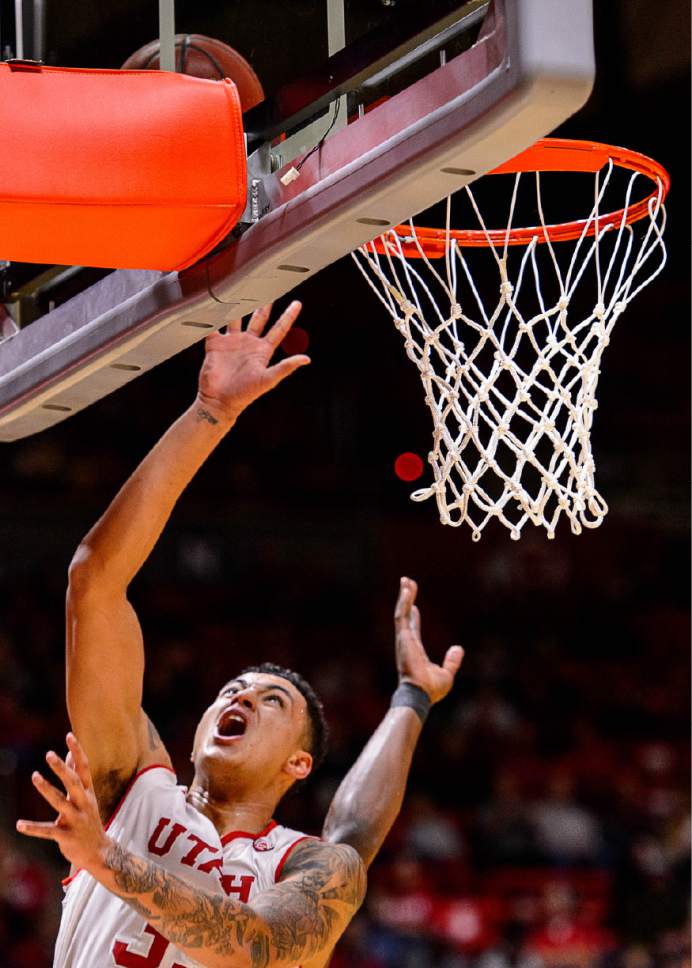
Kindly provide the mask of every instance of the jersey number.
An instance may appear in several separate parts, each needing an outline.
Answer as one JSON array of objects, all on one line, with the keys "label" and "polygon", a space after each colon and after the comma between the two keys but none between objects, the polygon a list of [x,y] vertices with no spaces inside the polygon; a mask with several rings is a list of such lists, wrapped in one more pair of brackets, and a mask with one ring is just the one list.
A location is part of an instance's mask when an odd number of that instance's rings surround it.
[{"label": "jersey number", "polygon": [[[159,968],[170,943],[150,925],[146,925],[144,931],[152,936],[152,941],[147,955],[142,955],[128,950],[127,942],[116,940],[113,946],[112,952],[115,964],[124,968]],[[171,968],[185,968],[176,962]]]}]

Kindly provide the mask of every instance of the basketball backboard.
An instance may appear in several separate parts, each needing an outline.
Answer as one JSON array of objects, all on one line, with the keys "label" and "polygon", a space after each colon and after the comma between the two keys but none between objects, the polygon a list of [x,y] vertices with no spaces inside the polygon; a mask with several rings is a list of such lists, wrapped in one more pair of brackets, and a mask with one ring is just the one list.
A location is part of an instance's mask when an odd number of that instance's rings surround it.
[{"label": "basketball backboard", "polygon": [[296,57],[296,78],[282,85],[243,118],[248,146],[249,199],[243,223],[211,254],[180,274],[132,269],[98,274],[93,284],[0,342],[0,441],[22,438],[59,422],[200,339],[232,318],[286,294],[302,281],[405,218],[423,210],[522,151],[578,110],[589,95],[594,77],[592,0],[434,0],[422,5],[401,0],[372,27],[350,40],[341,0],[331,0],[325,8],[327,57],[302,73]]}]

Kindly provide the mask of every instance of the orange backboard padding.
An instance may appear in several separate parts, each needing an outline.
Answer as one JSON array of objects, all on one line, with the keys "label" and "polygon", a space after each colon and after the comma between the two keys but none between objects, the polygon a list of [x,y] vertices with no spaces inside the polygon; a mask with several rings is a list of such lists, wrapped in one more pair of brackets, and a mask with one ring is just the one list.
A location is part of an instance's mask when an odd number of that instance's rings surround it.
[{"label": "orange backboard padding", "polygon": [[210,251],[236,224],[246,205],[246,164],[241,106],[235,86],[229,79],[214,81],[167,72],[76,69],[0,63],[0,129],[4,133],[0,160],[0,258],[24,262],[170,271],[185,268]]}]

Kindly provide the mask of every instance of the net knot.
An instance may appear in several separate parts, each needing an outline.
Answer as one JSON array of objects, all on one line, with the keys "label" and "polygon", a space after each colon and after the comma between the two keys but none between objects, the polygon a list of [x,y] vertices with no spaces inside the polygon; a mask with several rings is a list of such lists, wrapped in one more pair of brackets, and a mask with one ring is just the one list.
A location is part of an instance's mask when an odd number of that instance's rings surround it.
[{"label": "net knot", "polygon": [[567,310],[569,306],[569,297],[563,294],[560,298],[557,303],[557,307],[560,312],[563,312]]},{"label": "net knot", "polygon": [[508,280],[506,280],[500,283],[500,291],[501,295],[505,298],[509,297],[513,294],[514,288],[513,284]]},{"label": "net knot", "polygon": [[591,331],[592,335],[596,338],[603,347],[607,347],[610,342],[603,319],[601,316],[593,325]]},{"label": "net knot", "polygon": [[462,316],[462,310],[460,304],[457,302],[451,304],[450,311],[450,320],[459,320]]},{"label": "net knot", "polygon": [[597,303],[594,309],[594,315],[598,320],[602,322],[606,315],[606,306],[602,303]]},{"label": "net knot", "polygon": [[408,300],[404,299],[401,303],[401,310],[404,314],[407,320],[416,313],[416,308],[413,303]]}]

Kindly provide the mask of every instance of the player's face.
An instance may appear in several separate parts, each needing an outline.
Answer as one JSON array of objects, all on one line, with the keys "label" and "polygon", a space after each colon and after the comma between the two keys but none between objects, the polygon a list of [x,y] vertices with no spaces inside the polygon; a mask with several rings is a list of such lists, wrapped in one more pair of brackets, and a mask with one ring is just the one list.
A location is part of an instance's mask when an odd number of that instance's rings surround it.
[{"label": "player's face", "polygon": [[306,700],[294,685],[281,677],[263,673],[247,673],[228,682],[205,713],[197,729],[193,757],[196,767],[212,771],[221,778],[225,772],[242,775],[245,786],[255,779],[258,785],[267,785],[273,781],[303,779],[310,771],[312,759],[305,749],[309,720]]}]

